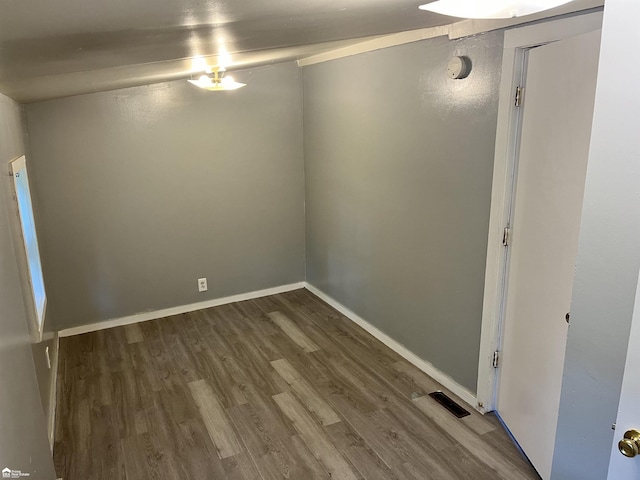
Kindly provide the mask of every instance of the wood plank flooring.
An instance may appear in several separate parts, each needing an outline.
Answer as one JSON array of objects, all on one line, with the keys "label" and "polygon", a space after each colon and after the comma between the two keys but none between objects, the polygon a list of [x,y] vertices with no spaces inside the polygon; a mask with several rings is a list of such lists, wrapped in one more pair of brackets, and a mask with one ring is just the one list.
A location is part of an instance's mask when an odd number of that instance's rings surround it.
[{"label": "wood plank flooring", "polygon": [[509,439],[496,418],[473,413],[458,420],[426,394],[444,388],[305,289],[292,292],[137,324],[61,339],[54,457],[58,476],[66,480],[270,480],[274,479],[391,480],[446,479],[527,480],[539,478]]}]

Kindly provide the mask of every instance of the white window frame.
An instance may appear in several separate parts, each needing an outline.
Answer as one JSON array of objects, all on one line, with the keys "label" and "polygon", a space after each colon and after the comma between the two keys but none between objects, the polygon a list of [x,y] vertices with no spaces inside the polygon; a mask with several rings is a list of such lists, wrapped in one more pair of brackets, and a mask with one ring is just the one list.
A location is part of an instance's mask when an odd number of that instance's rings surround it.
[{"label": "white window frame", "polygon": [[[23,290],[29,290],[28,300],[25,292],[25,303],[27,303],[27,316],[29,320],[29,327],[31,335],[36,343],[42,342],[43,332],[47,309],[47,301],[46,286],[44,292],[44,302],[41,315],[38,315],[37,299],[36,298],[28,262],[28,256],[22,222],[20,215],[20,207],[18,201],[15,180],[15,174],[21,170],[27,171],[26,156],[22,156],[10,162],[11,180],[11,184],[17,220],[17,231],[19,236],[18,243],[22,246],[16,249],[16,253],[20,252],[18,259],[17,257]],[[38,255],[42,267],[42,257],[37,232],[37,228],[34,221],[34,227],[36,230],[36,236]],[[31,198],[32,208],[33,215],[33,200],[30,185],[29,187],[29,194]],[[30,178],[27,172],[27,180]]]}]

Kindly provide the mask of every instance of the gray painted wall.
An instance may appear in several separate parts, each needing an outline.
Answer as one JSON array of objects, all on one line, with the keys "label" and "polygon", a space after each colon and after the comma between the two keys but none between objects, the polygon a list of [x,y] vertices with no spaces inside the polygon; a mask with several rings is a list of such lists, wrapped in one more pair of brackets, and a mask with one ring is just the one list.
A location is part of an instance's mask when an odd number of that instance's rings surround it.
[{"label": "gray painted wall", "polygon": [[[476,389],[484,279],[503,34],[493,33],[456,41],[436,39],[399,46],[303,68],[306,195],[307,280],[475,393]],[[474,66],[468,78],[454,81],[446,77],[447,62],[455,55],[468,55]]]},{"label": "gray painted wall", "polygon": [[559,480],[601,480],[606,478],[614,434],[621,439],[623,431],[613,432],[611,426],[616,420],[640,266],[640,173],[639,169],[640,147],[637,129],[637,113],[640,109],[640,96],[635,91],[629,95],[629,79],[640,77],[640,65],[636,62],[628,66],[624,75],[619,75],[619,65],[634,54],[640,41],[637,20],[640,16],[640,3],[625,0],[606,0],[598,81],[578,256],[572,303],[571,325],[568,337],[552,478]]},{"label": "gray painted wall", "polygon": [[[290,63],[233,73],[235,78],[249,85],[233,92],[208,92],[181,81],[80,96],[26,105],[32,169],[40,220],[44,270],[53,321],[58,329],[304,281],[304,193],[300,72],[295,64]],[[198,294],[196,278],[208,277],[209,291]]]},{"label": "gray painted wall", "polygon": [[[32,352],[41,401],[49,429],[52,430],[53,421],[52,400],[55,388],[53,370],[57,358],[58,348],[58,335],[52,328],[48,316],[45,311],[42,340],[38,342],[34,341],[35,336],[31,336],[32,344]],[[14,251],[25,312],[28,324],[36,325],[37,315],[31,290],[27,259],[22,239],[20,218],[16,215],[8,215],[9,228],[12,234]],[[27,170],[31,172],[31,166],[28,142],[25,141],[24,148],[19,149],[27,156]],[[26,140],[28,135],[24,126],[24,115],[21,115],[22,121],[22,131]],[[50,368],[45,354],[48,347],[52,368]],[[13,187],[8,184],[9,192],[13,192]],[[31,191],[33,201],[35,201],[35,192]],[[35,210],[36,224],[39,219]],[[12,199],[11,204],[16,205]]]},{"label": "gray painted wall", "polygon": [[3,386],[0,391],[0,469],[7,467],[29,473],[33,480],[50,480],[55,478],[47,437],[46,422],[42,407],[36,378],[21,284],[12,237],[12,222],[10,218],[14,210],[10,186],[11,179],[6,175],[8,162],[24,154],[23,133],[19,106],[5,96],[0,95],[0,165],[3,170],[0,191],[3,206],[0,210],[0,382]]}]

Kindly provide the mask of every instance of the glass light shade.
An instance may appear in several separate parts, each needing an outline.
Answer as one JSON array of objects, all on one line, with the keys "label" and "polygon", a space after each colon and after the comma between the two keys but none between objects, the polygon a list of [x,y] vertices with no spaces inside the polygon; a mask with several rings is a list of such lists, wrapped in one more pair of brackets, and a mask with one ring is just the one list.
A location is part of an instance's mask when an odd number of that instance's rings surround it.
[{"label": "glass light shade", "polygon": [[490,19],[511,18],[528,15],[556,7],[568,3],[573,0],[438,0],[427,4],[421,5],[420,9],[434,12],[439,14],[456,17],[482,19]]},{"label": "glass light shade", "polygon": [[203,75],[197,80],[187,80],[191,83],[201,88],[211,91],[217,91],[234,90],[246,86],[246,84],[235,82],[233,78],[228,76],[223,77],[217,81],[213,78],[207,75]]}]

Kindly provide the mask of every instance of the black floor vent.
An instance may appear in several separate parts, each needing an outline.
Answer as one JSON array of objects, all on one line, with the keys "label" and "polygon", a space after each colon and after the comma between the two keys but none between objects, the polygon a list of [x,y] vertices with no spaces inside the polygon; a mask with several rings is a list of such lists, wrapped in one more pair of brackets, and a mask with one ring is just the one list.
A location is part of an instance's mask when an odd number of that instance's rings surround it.
[{"label": "black floor vent", "polygon": [[462,407],[441,391],[437,391],[429,394],[430,396],[450,412],[458,418],[462,418],[466,416],[470,415],[470,413]]}]

